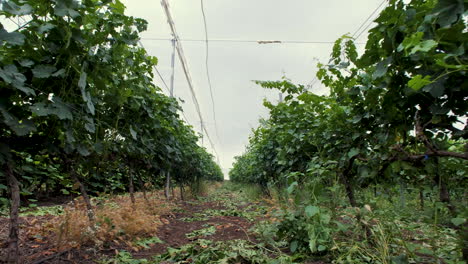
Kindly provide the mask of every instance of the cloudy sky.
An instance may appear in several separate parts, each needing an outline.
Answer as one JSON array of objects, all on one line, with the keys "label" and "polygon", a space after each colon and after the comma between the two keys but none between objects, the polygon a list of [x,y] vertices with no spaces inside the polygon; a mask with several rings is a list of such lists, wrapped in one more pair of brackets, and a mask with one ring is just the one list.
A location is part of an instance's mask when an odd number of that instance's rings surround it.
[{"label": "cloudy sky", "polygon": [[[225,174],[232,167],[233,157],[243,153],[252,129],[257,126],[259,118],[269,116],[262,104],[264,98],[277,102],[279,93],[269,90],[265,90],[254,84],[251,80],[279,80],[284,75],[295,83],[308,84],[314,79],[317,61],[326,61],[331,51],[332,44],[296,43],[268,44],[260,44],[253,42],[227,42],[214,40],[267,40],[332,42],[344,34],[354,33],[376,8],[383,4],[382,0],[288,0],[204,0],[209,42],[209,69],[215,103],[218,137],[215,129],[205,65],[205,43],[201,41],[182,41],[205,38],[200,0],[169,0],[170,7],[192,76],[205,124],[219,155],[220,164]],[[122,0],[127,7],[127,15],[143,18],[149,22],[148,30],[141,35],[143,44],[149,53],[159,59],[158,69],[168,85],[170,84],[172,47],[170,42],[171,32],[164,12],[159,0]],[[181,65],[176,56],[175,79],[174,85],[175,96],[184,101],[182,105],[186,116],[190,124],[200,131],[200,124]],[[315,84],[312,90],[318,93],[326,92],[320,84]],[[365,42],[367,34],[363,33],[357,42]],[[161,80],[155,77],[156,85],[163,87]],[[204,146],[211,151],[211,147],[205,139]]]}]

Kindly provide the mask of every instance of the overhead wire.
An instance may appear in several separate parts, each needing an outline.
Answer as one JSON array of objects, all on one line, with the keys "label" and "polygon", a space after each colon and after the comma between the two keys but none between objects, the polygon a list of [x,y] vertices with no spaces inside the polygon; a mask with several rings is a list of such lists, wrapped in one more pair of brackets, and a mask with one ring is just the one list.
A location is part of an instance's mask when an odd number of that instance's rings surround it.
[{"label": "overhead wire", "polygon": [[216,108],[215,103],[212,86],[209,69],[209,46],[208,33],[207,22],[204,5],[204,1],[200,0],[201,6],[201,10],[204,24],[205,36],[205,48],[206,46],[205,54],[206,54],[205,58],[205,62],[206,74],[210,93],[212,105],[213,119],[214,120],[215,132],[215,133],[219,143],[220,139],[218,131],[218,130],[216,114]]},{"label": "overhead wire", "polygon": [[[247,43],[268,44],[272,43],[283,44],[333,44],[336,42],[332,41],[322,41],[300,40],[262,40],[242,39],[209,39],[210,42],[220,42],[243,43]],[[206,42],[206,39],[179,39],[179,41],[186,42]],[[162,38],[142,38],[142,40],[163,41],[171,40],[170,38],[166,38],[160,37]],[[364,43],[355,43],[358,44],[366,44]]]},{"label": "overhead wire", "polygon": [[[383,0],[373,11],[359,27],[352,35],[352,36],[355,40],[369,27],[369,25],[363,30],[361,32],[358,36],[358,37],[354,37],[364,26],[372,17],[380,8],[387,0]],[[371,21],[370,25],[372,23]]]},{"label": "overhead wire", "polygon": [[[366,26],[364,28],[364,26],[375,14],[383,5],[387,0],[383,0],[371,13],[361,24],[358,28],[352,35],[353,39],[356,40],[372,25],[372,21]],[[312,80],[307,86],[307,88],[308,90],[313,88],[313,86],[317,83],[318,79],[318,78],[316,75]],[[357,36],[355,35],[359,32],[360,32]],[[364,43],[358,43],[361,44],[366,44]],[[355,44],[358,44],[356,41]]]},{"label": "overhead wire", "polygon": [[166,14],[169,25],[173,36],[176,41],[176,48],[181,65],[189,87],[195,107],[201,123],[201,127],[202,135],[204,131],[214,152],[219,156],[210,137],[208,132],[205,127],[198,100],[196,96],[196,92],[195,92],[193,83],[185,56],[183,50],[183,48],[176,30],[174,21],[173,21],[172,17],[167,0],[161,0],[162,6]]}]

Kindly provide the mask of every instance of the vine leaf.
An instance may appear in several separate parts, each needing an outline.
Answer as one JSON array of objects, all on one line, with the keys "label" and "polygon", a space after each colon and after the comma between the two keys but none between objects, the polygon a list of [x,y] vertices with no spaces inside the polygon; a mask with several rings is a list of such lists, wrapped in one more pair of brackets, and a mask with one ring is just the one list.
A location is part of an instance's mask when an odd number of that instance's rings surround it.
[{"label": "vine leaf", "polygon": [[0,41],[2,42],[6,42],[12,45],[20,45],[24,44],[25,38],[26,37],[22,34],[18,32],[7,32],[5,29],[1,28],[0,31]]},{"label": "vine leaf", "polygon": [[94,115],[95,111],[95,108],[91,98],[91,96],[89,92],[85,90],[86,86],[87,74],[86,72],[82,71],[78,83],[78,87],[80,88],[83,100],[87,103],[87,106],[90,112],[90,113]]},{"label": "vine leaf", "polygon": [[21,6],[18,5],[12,1],[6,1],[8,2],[4,2],[3,5],[2,9],[6,12],[13,15],[17,15],[21,16],[22,15],[26,15],[31,14],[32,10],[32,8],[29,4],[25,4]]},{"label": "vine leaf", "polygon": [[83,92],[86,87],[87,72],[86,74],[86,72],[82,72],[79,79],[78,86]]},{"label": "vine leaf", "polygon": [[137,135],[136,131],[131,127],[133,126],[130,126],[130,132],[133,138],[133,139],[137,140]]},{"label": "vine leaf", "polygon": [[435,13],[438,13],[438,23],[443,27],[447,27],[451,25],[459,19],[459,15],[463,14],[464,10],[464,5],[463,0],[439,0],[437,5],[434,10]]},{"label": "vine leaf", "polygon": [[73,18],[80,16],[79,12],[78,12],[74,9],[77,7],[77,3],[75,1],[71,0],[54,0],[55,3],[56,1],[56,5],[54,9],[54,12],[56,15],[61,17],[69,15]]},{"label": "vine leaf", "polygon": [[111,4],[110,2],[110,7],[115,10],[113,11],[120,14],[124,14],[125,10],[125,5],[120,2],[112,2]]},{"label": "vine leaf", "polygon": [[38,28],[38,33],[41,34],[42,34],[56,27],[54,26],[56,25],[54,25],[50,23],[46,23],[42,25]]},{"label": "vine leaf", "polygon": [[428,76],[422,77],[422,75],[416,75],[408,82],[408,86],[411,88],[416,91],[420,90],[421,88],[433,82],[431,80],[431,76]]},{"label": "vine leaf", "polygon": [[443,95],[445,90],[445,86],[446,78],[441,78],[434,82],[432,82],[430,83],[423,88],[423,91],[428,92],[435,98],[437,98]]},{"label": "vine leaf", "polygon": [[84,146],[84,145],[80,144],[76,146],[78,147],[76,148],[79,154],[83,156],[87,156],[91,154],[90,153],[88,149]]},{"label": "vine leaf", "polygon": [[55,97],[54,100],[55,102],[52,104],[47,104],[43,102],[38,102],[31,106],[30,107],[31,112],[35,113],[36,115],[41,116],[55,115],[60,118],[58,119],[65,120],[65,119],[72,120],[73,116],[66,105],[61,102],[58,97]]},{"label": "vine leaf", "polygon": [[391,63],[392,59],[393,58],[389,57],[388,58],[384,60],[379,62],[377,65],[375,70],[372,76],[372,77],[374,80],[378,78],[382,77],[387,73],[388,65]]},{"label": "vine leaf", "polygon": [[28,95],[35,95],[35,91],[29,88],[24,85],[26,78],[22,73],[20,73],[15,65],[9,64],[11,65],[6,65],[2,70],[0,67],[0,78],[1,78],[7,83],[12,85],[12,86]]},{"label": "vine leaf", "polygon": [[348,155],[349,158],[353,157],[359,154],[360,150],[356,148],[351,148],[353,149],[349,150]]},{"label": "vine leaf", "polygon": [[46,65],[36,65],[32,70],[34,77],[39,78],[47,78],[51,76],[53,72],[54,72],[57,70],[54,66]]},{"label": "vine leaf", "polygon": [[85,117],[85,119],[87,122],[85,125],[85,129],[89,132],[94,133],[95,131],[95,124],[93,119],[88,117]]},{"label": "vine leaf", "polygon": [[31,60],[27,59],[23,59],[19,61],[19,64],[24,67],[30,68],[33,64],[34,66],[34,62]]},{"label": "vine leaf", "polygon": [[36,131],[36,127],[35,127],[33,122],[29,120],[19,120],[14,116],[9,113],[3,106],[0,106],[0,111],[2,114],[4,118],[3,122],[7,125],[19,136],[24,136],[32,132]]},{"label": "vine leaf", "polygon": [[410,53],[410,55],[420,51],[423,52],[427,52],[436,47],[438,44],[436,41],[432,40],[426,40],[419,43],[415,46],[413,48]]}]

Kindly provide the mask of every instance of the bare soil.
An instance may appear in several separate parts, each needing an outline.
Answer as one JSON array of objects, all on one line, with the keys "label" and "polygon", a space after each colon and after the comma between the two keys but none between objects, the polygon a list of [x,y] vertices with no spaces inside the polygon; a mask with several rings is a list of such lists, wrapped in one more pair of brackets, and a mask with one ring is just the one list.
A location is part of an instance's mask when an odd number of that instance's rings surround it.
[{"label": "bare soil", "polygon": [[[188,202],[180,201],[176,204],[180,207],[174,212],[161,216],[162,226],[158,228],[157,235],[164,243],[160,244],[153,244],[150,248],[143,250],[136,248],[132,248],[127,245],[119,244],[112,244],[100,249],[90,246],[83,245],[78,248],[64,249],[54,241],[57,241],[54,233],[45,229],[49,223],[55,216],[36,216],[20,217],[20,251],[22,258],[21,263],[30,264],[84,263],[94,263],[106,256],[111,257],[115,255],[117,251],[125,250],[133,254],[134,258],[147,258],[164,253],[168,247],[177,248],[201,238],[216,241],[222,241],[238,239],[254,239],[248,236],[248,229],[254,224],[245,218],[233,216],[218,216],[212,217],[207,220],[193,221],[183,221],[197,213],[210,209],[215,210],[225,209],[221,204],[214,202],[208,202],[190,201]],[[6,257],[7,242],[8,235],[9,219],[4,217],[0,217],[0,264]],[[212,235],[203,237],[187,238],[186,234],[196,230],[202,229],[207,223],[216,227],[216,233]],[[47,234],[39,236],[38,233]]]}]

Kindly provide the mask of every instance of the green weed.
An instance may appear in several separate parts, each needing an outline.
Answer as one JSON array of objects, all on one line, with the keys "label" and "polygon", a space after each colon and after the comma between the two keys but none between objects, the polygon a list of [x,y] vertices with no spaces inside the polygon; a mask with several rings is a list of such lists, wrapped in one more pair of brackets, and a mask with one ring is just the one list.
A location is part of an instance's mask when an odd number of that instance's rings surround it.
[{"label": "green weed", "polygon": [[162,240],[155,236],[153,237],[148,238],[144,239],[141,239],[134,242],[135,245],[139,247],[145,248],[146,249],[150,248],[151,245],[156,244],[164,243]]},{"label": "green weed", "polygon": [[186,234],[186,237],[190,239],[198,238],[200,237],[204,237],[212,235],[216,233],[216,227],[211,225],[207,227],[202,229],[192,231],[192,232]]},{"label": "green weed", "polygon": [[194,243],[186,245],[178,249],[169,248],[167,253],[155,258],[154,263],[161,263],[164,261],[168,261],[171,263],[190,263],[195,264],[218,263],[238,263],[261,264],[292,264],[294,263],[291,257],[283,254],[279,255],[273,255],[270,257],[267,249],[251,244],[247,241],[243,240],[236,240],[224,242],[212,242],[214,241],[200,239]]},{"label": "green weed", "polygon": [[115,257],[100,261],[100,264],[138,264],[149,263],[148,260],[144,259],[134,259],[132,255],[129,252],[125,251],[120,251]]}]

